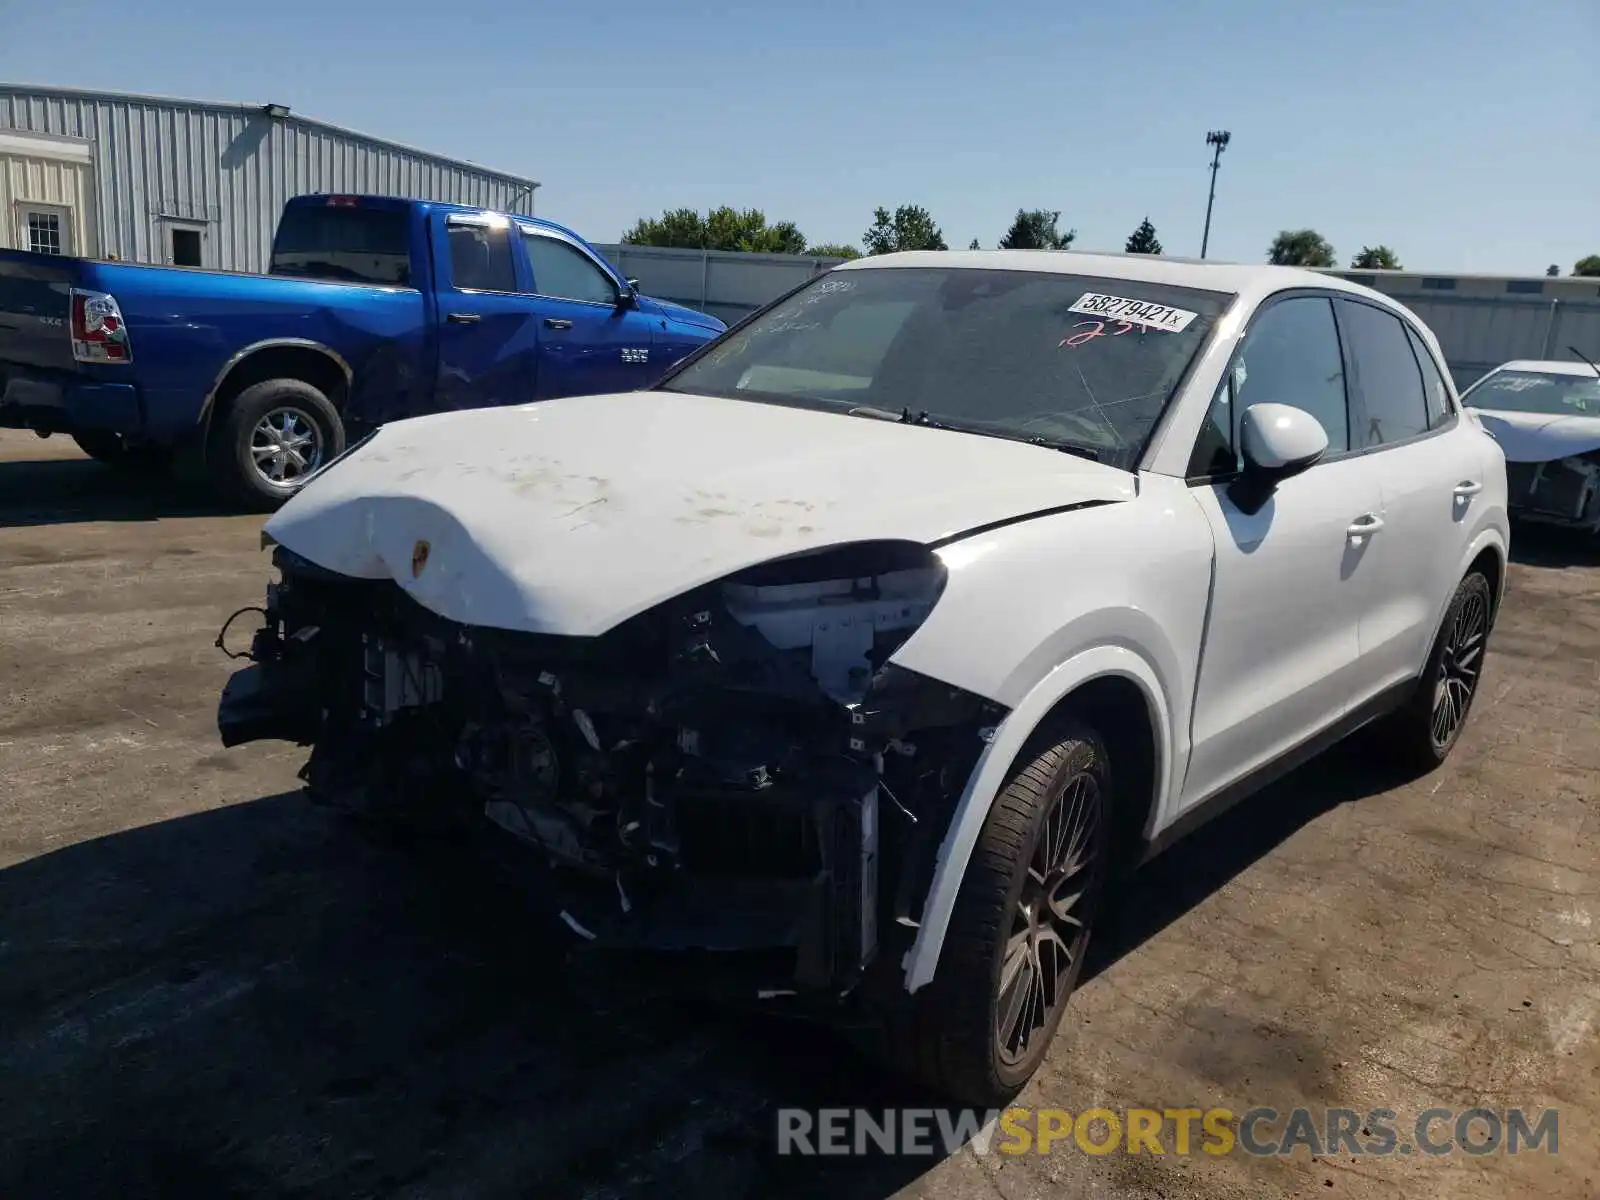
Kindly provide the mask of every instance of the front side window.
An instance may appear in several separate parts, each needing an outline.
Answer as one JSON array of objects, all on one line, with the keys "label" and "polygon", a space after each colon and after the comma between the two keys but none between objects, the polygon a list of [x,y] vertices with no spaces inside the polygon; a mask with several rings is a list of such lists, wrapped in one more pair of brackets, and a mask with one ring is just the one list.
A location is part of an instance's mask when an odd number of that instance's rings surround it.
[{"label": "front side window", "polygon": [[532,272],[535,292],[544,296],[613,306],[617,300],[617,289],[613,281],[587,256],[573,246],[562,240],[524,232],[523,237]]},{"label": "front side window", "polygon": [[1211,476],[1231,472],[1238,467],[1238,424],[1244,411],[1257,403],[1275,403],[1296,407],[1316,418],[1327,434],[1329,455],[1349,449],[1345,376],[1338,332],[1330,301],[1323,296],[1297,296],[1270,304],[1253,319],[1229,370],[1212,401],[1190,467],[1190,476]]},{"label": "front side window", "polygon": [[1600,377],[1522,370],[1498,370],[1471,386],[1463,397],[1463,404],[1479,409],[1554,415],[1600,415]]},{"label": "front side window", "polygon": [[516,291],[515,273],[511,257],[508,227],[504,225],[451,224],[447,229],[453,285],[459,290],[510,292]]},{"label": "front side window", "polygon": [[1101,461],[1131,469],[1218,316],[1232,303],[1232,295],[1204,290],[1063,273],[938,267],[906,267],[838,271],[826,275],[750,321],[661,385],[671,390],[847,412],[857,408],[966,431],[1087,451]]},{"label": "front side window", "polygon": [[1353,432],[1353,447],[1363,450],[1417,436],[1430,428],[1421,370],[1400,318],[1373,305],[1341,300],[1341,325],[1350,343],[1350,350],[1360,386],[1364,410]]}]

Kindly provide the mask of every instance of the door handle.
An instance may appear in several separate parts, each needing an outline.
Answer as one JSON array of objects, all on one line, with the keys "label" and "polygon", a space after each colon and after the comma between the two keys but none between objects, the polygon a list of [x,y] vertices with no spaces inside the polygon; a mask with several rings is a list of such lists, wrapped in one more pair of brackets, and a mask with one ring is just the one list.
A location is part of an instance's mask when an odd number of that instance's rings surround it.
[{"label": "door handle", "polygon": [[1471,480],[1464,480],[1455,487],[1453,493],[1456,498],[1461,499],[1468,498],[1482,491],[1482,483]]},{"label": "door handle", "polygon": [[479,322],[481,318],[480,314],[467,312],[452,312],[447,315],[447,320],[452,323],[463,324],[473,324]]},{"label": "door handle", "polygon": [[1349,526],[1347,532],[1350,537],[1358,540],[1364,536],[1381,530],[1384,526],[1384,521],[1376,515],[1368,513],[1363,516]]},{"label": "door handle", "polygon": [[551,318],[546,317],[543,322],[545,327],[556,330],[566,330],[572,328],[572,321],[567,319]]}]

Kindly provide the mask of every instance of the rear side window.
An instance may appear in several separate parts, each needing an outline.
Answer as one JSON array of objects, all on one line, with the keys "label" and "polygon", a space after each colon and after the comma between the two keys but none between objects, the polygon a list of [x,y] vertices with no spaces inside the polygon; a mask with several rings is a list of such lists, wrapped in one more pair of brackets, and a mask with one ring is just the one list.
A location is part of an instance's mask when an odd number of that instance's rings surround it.
[{"label": "rear side window", "polygon": [[506,225],[495,226],[452,224],[447,229],[453,286],[461,290],[513,292],[517,289],[512,261],[509,229]]},{"label": "rear side window", "polygon": [[1429,428],[1437,428],[1449,420],[1453,415],[1448,388],[1431,353],[1412,327],[1407,326],[1406,332],[1422,373],[1428,418]]},{"label": "rear side window", "polygon": [[1341,325],[1347,337],[1364,408],[1352,429],[1352,448],[1367,449],[1407,439],[1425,432],[1429,426],[1421,369],[1401,319],[1373,305],[1340,300]]},{"label": "rear side window", "polygon": [[391,285],[410,285],[410,263],[407,215],[404,210],[309,204],[286,207],[275,238],[269,273],[352,282]]}]

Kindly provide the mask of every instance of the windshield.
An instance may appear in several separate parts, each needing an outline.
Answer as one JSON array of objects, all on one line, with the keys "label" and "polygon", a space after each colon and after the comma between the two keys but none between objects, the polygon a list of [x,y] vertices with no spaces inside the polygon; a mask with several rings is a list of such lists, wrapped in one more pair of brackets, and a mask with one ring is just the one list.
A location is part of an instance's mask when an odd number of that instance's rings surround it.
[{"label": "windshield", "polygon": [[285,208],[275,238],[269,273],[385,285],[408,285],[411,265],[406,212],[393,208],[299,204]]},{"label": "windshield", "polygon": [[1469,390],[1462,400],[1466,406],[1480,409],[1556,415],[1579,415],[1600,416],[1600,377],[1513,370],[1494,372]]},{"label": "windshield", "polygon": [[932,267],[843,270],[824,276],[726,336],[662,385],[667,390],[851,412],[865,408],[875,415],[1090,451],[1100,461],[1131,468],[1192,358],[1234,297],[1218,292],[1073,274]]}]

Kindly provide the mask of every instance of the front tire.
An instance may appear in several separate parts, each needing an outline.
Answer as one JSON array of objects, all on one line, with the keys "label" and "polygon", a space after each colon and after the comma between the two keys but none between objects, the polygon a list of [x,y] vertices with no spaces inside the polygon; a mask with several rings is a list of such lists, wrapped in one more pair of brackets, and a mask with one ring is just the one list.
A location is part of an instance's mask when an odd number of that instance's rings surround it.
[{"label": "front tire", "polygon": [[214,482],[226,496],[255,510],[274,510],[292,496],[311,473],[345,449],[346,431],[338,412],[321,390],[301,380],[284,378],[262,381],[243,390],[215,417],[208,442],[207,459]]},{"label": "front tire", "polygon": [[1493,592],[1485,575],[1475,571],[1463,579],[1449,605],[1419,682],[1409,700],[1388,719],[1384,730],[1393,753],[1404,764],[1425,774],[1443,763],[1460,737],[1476,694],[1493,619]]},{"label": "front tire", "polygon": [[1111,845],[1111,768],[1103,739],[1087,725],[1071,720],[1052,732],[1050,745],[1021,764],[998,794],[975,845],[951,917],[935,979],[911,998],[906,1011],[892,1019],[888,1049],[900,1071],[959,1103],[985,1108],[1004,1105],[1018,1093],[1043,1062],[1081,972],[1092,924],[1107,874]]}]

